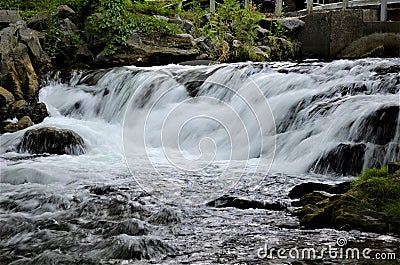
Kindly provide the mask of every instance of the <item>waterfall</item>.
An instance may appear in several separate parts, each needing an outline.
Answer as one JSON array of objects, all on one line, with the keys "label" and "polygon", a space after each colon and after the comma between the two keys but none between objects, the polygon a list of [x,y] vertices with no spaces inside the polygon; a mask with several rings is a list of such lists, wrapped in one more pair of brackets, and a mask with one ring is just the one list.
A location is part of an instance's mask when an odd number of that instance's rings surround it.
[{"label": "waterfall", "polygon": [[[69,82],[58,82],[54,80],[41,90],[40,98],[49,108],[51,118],[47,118],[47,123],[76,130],[87,141],[89,152],[103,152],[104,148],[110,152],[120,153],[123,147],[139,154],[148,151],[164,153],[162,157],[175,164],[174,156],[185,159],[188,164],[196,160],[217,161],[233,160],[240,161],[273,156],[272,170],[291,174],[309,172],[353,175],[368,167],[385,165],[389,160],[400,159],[399,144],[399,117],[400,59],[363,59],[354,61],[342,60],[327,63],[317,62],[291,63],[244,63],[207,66],[186,66],[174,65],[146,68],[129,66],[107,70],[74,73]],[[4,142],[13,142],[8,137]]]}]

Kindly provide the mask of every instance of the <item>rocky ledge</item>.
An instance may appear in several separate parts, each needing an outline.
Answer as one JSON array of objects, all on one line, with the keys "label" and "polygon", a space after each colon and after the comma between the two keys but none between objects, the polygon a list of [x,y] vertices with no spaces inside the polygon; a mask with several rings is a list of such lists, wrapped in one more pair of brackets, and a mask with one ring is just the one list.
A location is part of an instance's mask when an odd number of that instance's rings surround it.
[{"label": "rocky ledge", "polygon": [[400,170],[393,174],[388,174],[386,168],[380,170],[372,169],[375,172],[385,172],[372,176],[361,176],[352,183],[348,182],[335,185],[330,185],[319,183],[304,183],[294,187],[288,195],[293,199],[299,199],[292,202],[292,206],[298,207],[293,213],[299,217],[301,225],[308,229],[329,228],[333,228],[341,230],[355,230],[379,233],[383,234],[388,233],[400,234],[400,223],[398,213],[389,212],[390,206],[398,204],[399,197],[392,191],[393,187],[399,186],[400,180]]}]

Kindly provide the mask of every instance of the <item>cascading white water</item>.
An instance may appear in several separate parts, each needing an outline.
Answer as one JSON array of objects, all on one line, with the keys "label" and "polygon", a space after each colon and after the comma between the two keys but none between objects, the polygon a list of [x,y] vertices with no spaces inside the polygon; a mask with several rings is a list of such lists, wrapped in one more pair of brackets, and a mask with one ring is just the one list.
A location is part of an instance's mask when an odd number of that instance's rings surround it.
[{"label": "cascading white water", "polygon": [[[399,65],[399,59],[366,59],[368,60],[349,61],[343,60],[330,63],[310,63],[301,68],[295,64],[247,64],[204,66],[173,66],[146,68],[127,67],[114,69],[104,74],[94,86],[85,85],[85,77],[77,84],[81,77],[77,76],[68,84],[53,83],[41,90],[41,100],[48,104],[51,114],[44,124],[74,129],[83,136],[89,147],[89,154],[110,150],[117,154],[121,152],[121,131],[125,110],[131,97],[136,94],[127,115],[132,126],[130,134],[140,142],[144,140],[143,131],[146,132],[145,141],[147,147],[156,149],[165,145],[196,156],[206,150],[199,150],[198,144],[205,138],[211,139],[210,151],[216,160],[228,159],[234,149],[235,159],[246,159],[255,158],[271,150],[271,145],[260,149],[261,138],[274,135],[270,128],[260,128],[258,119],[251,110],[267,100],[276,123],[276,152],[272,170],[288,173],[302,173],[310,169],[316,161],[340,144],[366,143],[364,166],[370,166],[376,146],[373,141],[364,140],[358,135],[369,133],[359,131],[366,119],[381,109],[392,106],[399,107],[399,78],[396,72],[385,75],[378,75],[375,71]],[[222,125],[211,119],[195,119],[185,125],[179,136],[179,147],[171,142],[178,130],[174,124],[198,115],[211,116],[218,116]],[[394,138],[385,144],[388,150],[378,159],[382,164],[397,157],[398,142]],[[249,85],[259,87],[266,99],[244,95]],[[152,109],[144,130],[143,124],[144,116],[151,107]],[[198,86],[186,89],[185,85],[198,80]],[[241,142],[242,134],[248,134],[249,143]],[[173,116],[168,116],[168,122],[164,123],[168,114],[178,106]],[[193,91],[197,94],[193,100],[188,93]],[[224,131],[223,126],[230,124],[229,132]],[[231,143],[238,143],[237,147],[232,148]],[[218,102],[206,101],[215,98]],[[233,112],[228,113],[227,105]],[[208,146],[203,141],[203,147]]]}]

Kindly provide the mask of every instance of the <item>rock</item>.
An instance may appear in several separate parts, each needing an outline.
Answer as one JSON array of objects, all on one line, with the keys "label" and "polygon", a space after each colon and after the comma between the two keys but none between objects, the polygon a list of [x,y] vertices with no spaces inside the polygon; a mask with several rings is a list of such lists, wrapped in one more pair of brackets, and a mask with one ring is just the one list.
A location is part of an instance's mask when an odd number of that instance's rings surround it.
[{"label": "rock", "polygon": [[290,41],[288,41],[282,38],[270,36],[268,36],[263,38],[258,42],[258,46],[266,46],[270,47],[271,50],[270,57],[271,60],[289,60],[295,57],[295,52],[293,46]]},{"label": "rock", "polygon": [[34,69],[29,55],[29,51],[26,45],[18,42],[17,31],[17,27],[9,27],[0,31],[0,86],[6,87],[14,96],[16,100],[24,99],[30,102],[36,102],[39,86],[38,77]]},{"label": "rock", "polygon": [[172,210],[172,209],[167,208],[163,208],[158,212],[151,215],[146,221],[150,223],[155,225],[159,225],[161,224],[166,225],[180,223],[181,221],[181,219],[177,212]]},{"label": "rock", "polygon": [[70,8],[70,7],[66,5],[62,5],[58,7],[58,9],[57,16],[62,19],[73,19],[75,16],[75,11]]},{"label": "rock", "polygon": [[29,130],[25,132],[22,140],[17,149],[21,152],[28,152],[34,154],[41,154],[45,153],[56,154],[63,154],[78,155],[86,153],[86,147],[83,139],[76,133],[70,130],[64,129],[60,129],[48,127],[44,127],[42,128]]},{"label": "rock", "polygon": [[33,125],[33,123],[29,116],[24,116],[15,123],[10,123],[3,128],[3,131],[6,132],[11,133],[24,129]]},{"label": "rock", "polygon": [[283,205],[277,202],[269,203],[270,202],[260,201],[250,200],[243,198],[234,197],[234,196],[225,195],[221,197],[208,203],[207,202],[207,206],[219,208],[230,207],[234,207],[240,209],[264,209],[276,211],[282,211],[286,209],[287,208]]},{"label": "rock", "polygon": [[355,175],[360,174],[363,168],[366,145],[364,144],[339,144],[337,147],[325,154],[318,160],[314,164],[311,168],[312,171],[323,174],[328,173],[332,173],[342,175]]},{"label": "rock", "polygon": [[84,63],[89,65],[93,63],[94,59],[94,55],[93,54],[89,49],[87,45],[88,44],[82,44],[77,50],[75,54],[75,60],[78,62]]},{"label": "rock", "polygon": [[39,35],[38,32],[28,28],[24,28],[26,29],[20,29],[19,32],[19,37],[21,42],[25,44],[28,48],[31,55],[31,58],[33,62],[34,68],[40,70],[51,62],[50,57],[44,51],[41,46],[39,39]]},{"label": "rock", "polygon": [[205,26],[206,24],[210,22],[211,18],[211,14],[207,13],[209,14],[206,14],[202,15],[199,19],[199,26],[200,28]]},{"label": "rock", "polygon": [[0,119],[1,121],[12,117],[8,117],[8,108],[12,102],[13,103],[15,100],[15,99],[11,92],[10,92],[2,87],[0,87]]},{"label": "rock", "polygon": [[292,203],[293,206],[304,206],[308,204],[315,205],[319,202],[324,200],[330,197],[328,194],[318,191],[313,191],[313,192],[306,194],[300,198],[300,200]]},{"label": "rock", "polygon": [[356,230],[380,233],[385,233],[389,231],[390,225],[389,227],[390,221],[387,215],[383,213],[364,208],[360,208],[356,206],[357,199],[350,194],[343,195],[336,195],[329,198],[327,204],[322,208],[318,208],[307,205],[296,212],[301,217],[301,224],[308,228],[320,228],[327,227],[345,230]]},{"label": "rock", "polygon": [[36,103],[32,104],[29,106],[30,112],[30,116],[32,120],[35,124],[38,124],[42,122],[48,115],[47,107],[46,107],[45,103],[41,102],[40,103]]},{"label": "rock", "polygon": [[343,194],[349,190],[351,186],[351,182],[343,182],[338,184],[332,185],[323,183],[309,182],[305,182],[307,183],[302,183],[298,185],[297,185],[291,189],[288,195],[291,199],[298,198],[300,198],[304,196],[309,193],[311,193],[317,191],[322,191],[327,192],[333,194]]},{"label": "rock", "polygon": [[35,103],[29,104],[24,100],[18,100],[13,103],[10,108],[10,118],[14,118],[15,116],[18,120],[19,119],[24,116],[29,116],[35,124],[37,124],[43,121],[46,116],[47,118],[48,114],[47,109],[45,104],[43,103]]},{"label": "rock", "polygon": [[321,208],[318,207],[313,205],[307,204],[300,208],[296,210],[295,210],[294,214],[300,218],[301,220],[304,216],[315,213],[316,212]]},{"label": "rock", "polygon": [[39,12],[35,14],[27,20],[27,24],[29,28],[39,31],[43,31],[49,28],[47,27],[49,26],[47,22],[49,14],[46,12]]},{"label": "rock", "polygon": [[268,30],[263,28],[260,26],[258,26],[256,30],[257,35],[258,39],[261,39],[265,37],[270,35]]},{"label": "rock", "polygon": [[61,40],[57,47],[58,51],[55,56],[55,58],[52,62],[54,65],[61,66],[69,65],[72,61],[75,55],[76,49],[74,43],[74,35],[77,27],[69,18],[65,18],[59,22],[57,27],[61,30],[62,34],[61,35]]},{"label": "rock", "polygon": [[305,22],[299,19],[293,18],[274,19],[270,18],[264,18],[266,19],[262,19],[259,21],[259,25],[264,29],[270,30],[273,31],[275,30],[277,26],[276,24],[279,23],[287,31],[289,36],[292,38],[298,38],[301,31],[305,24]]},{"label": "rock", "polygon": [[199,37],[199,38],[194,39],[194,41],[196,45],[202,52],[206,53],[215,48],[212,42],[207,38],[203,37]]},{"label": "rock", "polygon": [[13,103],[15,99],[14,98],[13,94],[9,91],[5,89],[2,87],[0,87],[0,105],[3,106],[7,106],[12,103]]},{"label": "rock", "polygon": [[397,104],[392,106],[385,106],[378,110],[372,113],[367,117],[362,117],[362,122],[359,124],[355,134],[351,140],[358,142],[367,142],[379,145],[384,145],[392,141],[397,131],[397,123],[399,116],[400,108]]},{"label": "rock", "polygon": [[94,63],[103,66],[134,65],[143,66],[158,65],[174,63],[178,63],[184,61],[194,60],[200,52],[195,47],[193,37],[188,34],[164,35],[156,33],[149,35],[134,33],[128,41],[125,46],[120,48],[120,50],[114,55],[107,54],[107,48],[102,52],[96,56]]},{"label": "rock", "polygon": [[362,37],[352,42],[348,45],[341,51],[337,55],[337,57],[342,58],[347,58],[351,59],[353,58],[378,57],[400,57],[400,33],[374,33],[369,35]]},{"label": "rock", "polygon": [[21,17],[17,11],[9,10],[0,10],[0,30],[5,28],[8,27],[11,23],[15,23],[20,20],[21,20]]}]

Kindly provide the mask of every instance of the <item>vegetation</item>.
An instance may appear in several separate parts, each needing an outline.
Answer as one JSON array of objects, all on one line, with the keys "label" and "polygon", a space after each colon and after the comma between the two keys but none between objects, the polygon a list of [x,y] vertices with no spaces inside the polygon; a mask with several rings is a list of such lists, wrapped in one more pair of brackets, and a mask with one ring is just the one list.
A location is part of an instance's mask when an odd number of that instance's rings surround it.
[{"label": "vegetation", "polygon": [[[58,21],[55,15],[60,5],[69,5],[76,13],[76,22],[78,29],[71,38],[73,43],[78,46],[91,39],[102,39],[106,42],[108,54],[115,53],[121,47],[125,45],[130,35],[135,31],[139,31],[145,34],[150,34],[156,32],[163,34],[170,34],[183,33],[178,25],[156,16],[177,17],[192,21],[195,29],[191,33],[196,37],[205,36],[212,42],[213,48],[208,51],[210,57],[221,62],[245,60],[266,60],[265,56],[260,56],[260,52],[256,52],[257,29],[259,20],[266,16],[259,12],[256,7],[243,7],[235,0],[225,0],[221,3],[217,3],[216,12],[203,24],[200,18],[209,12],[208,7],[203,7],[196,1],[171,0],[167,1],[159,0],[146,1],[116,0],[111,1],[107,0],[9,0],[0,2],[0,9],[11,9],[20,11],[23,18],[27,19],[41,12],[47,16],[45,29],[46,35],[45,50],[53,57],[62,50],[59,46],[63,33],[57,25]],[[283,26],[276,22],[271,28],[269,35],[286,38],[286,33]]]},{"label": "vegetation", "polygon": [[386,166],[380,169],[374,168],[365,170],[363,174],[358,179],[354,181],[351,190],[359,201],[358,206],[384,212],[396,220],[400,220],[400,173],[389,174]]}]

